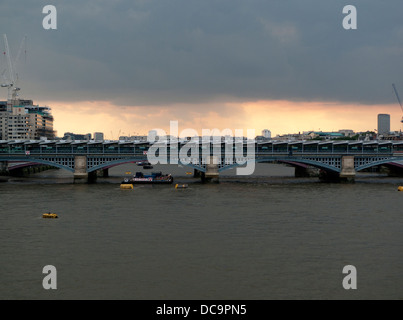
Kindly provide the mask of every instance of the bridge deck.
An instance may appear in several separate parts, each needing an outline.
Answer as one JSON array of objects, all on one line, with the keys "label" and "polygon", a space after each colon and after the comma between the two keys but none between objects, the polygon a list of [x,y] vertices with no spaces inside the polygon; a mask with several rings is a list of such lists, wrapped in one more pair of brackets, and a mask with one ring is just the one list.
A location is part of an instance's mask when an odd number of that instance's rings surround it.
[{"label": "bridge deck", "polygon": [[[185,164],[202,171],[206,171],[207,158],[211,155],[218,156],[218,170],[221,171],[250,162],[280,162],[303,166],[312,166],[340,173],[341,167],[341,160],[343,156],[354,156],[354,166],[357,171],[376,165],[389,164],[403,166],[403,141],[288,141],[267,141],[256,143],[249,142],[229,144],[224,142],[220,143],[188,143],[173,144],[159,143],[159,149],[154,154],[157,159],[166,159],[166,163]],[[22,161],[28,163],[38,163],[47,164],[73,171],[75,166],[75,157],[85,155],[88,172],[121,164],[131,162],[143,161],[148,159],[147,155],[152,145],[146,142],[133,142],[111,141],[98,142],[94,141],[0,141],[0,161]],[[184,155],[178,151],[186,145],[187,151]]]}]

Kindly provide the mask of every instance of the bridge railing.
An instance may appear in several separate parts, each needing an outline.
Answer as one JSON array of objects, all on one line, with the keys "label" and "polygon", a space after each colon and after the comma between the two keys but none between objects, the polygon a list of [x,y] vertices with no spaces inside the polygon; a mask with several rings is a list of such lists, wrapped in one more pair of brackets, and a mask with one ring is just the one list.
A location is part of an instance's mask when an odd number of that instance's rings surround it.
[{"label": "bridge railing", "polygon": [[[94,150],[89,151],[84,149],[66,150],[50,150],[46,149],[40,150],[21,150],[11,149],[9,150],[0,150],[0,154],[5,155],[61,155],[70,154],[93,155],[106,155],[110,154],[129,155],[144,155],[144,151],[137,151],[115,150],[94,151]],[[335,151],[331,152],[327,151],[321,151],[317,152],[309,151],[271,151],[267,152],[259,151],[254,154],[256,155],[278,155],[285,154],[297,156],[298,155],[310,155],[314,154],[321,155],[369,155],[384,154],[403,153],[403,151],[381,150],[371,151],[373,150],[364,150],[360,152],[344,151]],[[225,154],[224,150],[222,154]],[[199,154],[203,154],[201,151]],[[247,154],[246,152],[243,154]]]},{"label": "bridge railing", "polygon": [[[139,145],[114,143],[104,144],[100,143],[94,144],[81,142],[73,144],[67,143],[47,143],[43,144],[35,143],[3,143],[0,143],[0,154],[28,154],[32,155],[37,154],[85,154],[89,155],[98,154],[118,154],[141,155],[148,150],[149,144],[144,144]],[[403,143],[391,144],[363,144],[359,143],[353,144],[334,144],[330,143],[318,144],[312,143],[305,145],[301,143],[282,143],[278,144],[274,143],[270,143],[263,145],[259,144],[255,144],[255,154],[264,155],[269,155],[287,153],[295,155],[312,154],[331,154],[342,155],[347,154],[351,155],[366,154],[386,154],[403,152]],[[242,148],[235,146],[232,148],[233,152],[243,151],[244,155],[248,152],[245,144]],[[221,148],[222,155],[228,150],[226,145],[222,143]],[[199,150],[199,154],[203,154],[206,150],[204,145],[200,145]],[[210,151],[212,155],[217,146],[210,145]],[[171,148],[168,144],[167,149],[168,154],[172,149],[177,153],[178,149]],[[220,144],[217,149],[220,150]]]}]

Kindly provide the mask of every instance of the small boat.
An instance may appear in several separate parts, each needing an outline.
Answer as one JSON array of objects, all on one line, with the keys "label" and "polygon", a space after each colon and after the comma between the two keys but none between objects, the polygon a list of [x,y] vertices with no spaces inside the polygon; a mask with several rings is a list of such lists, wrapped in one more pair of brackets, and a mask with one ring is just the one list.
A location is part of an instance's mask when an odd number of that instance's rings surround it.
[{"label": "small boat", "polygon": [[137,162],[138,167],[139,166],[144,166],[142,167],[147,166],[152,166],[150,165],[152,164],[147,161],[139,161],[141,162]]},{"label": "small boat", "polygon": [[166,174],[164,175],[160,172],[154,172],[148,175],[145,175],[141,172],[136,172],[136,174],[131,178],[124,178],[122,182],[121,181],[121,185],[128,184],[172,184],[173,182],[173,178],[170,174]]},{"label": "small boat", "polygon": [[153,169],[153,166],[149,165],[143,165],[143,169]]}]

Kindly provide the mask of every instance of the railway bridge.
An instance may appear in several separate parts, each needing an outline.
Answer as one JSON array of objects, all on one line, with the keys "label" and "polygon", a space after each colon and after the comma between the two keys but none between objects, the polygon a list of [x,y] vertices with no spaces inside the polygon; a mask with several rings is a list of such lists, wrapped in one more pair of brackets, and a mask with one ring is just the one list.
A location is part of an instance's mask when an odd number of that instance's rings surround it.
[{"label": "railway bridge", "polygon": [[127,163],[134,163],[153,160],[163,164],[181,164],[191,167],[204,178],[217,178],[221,172],[231,168],[240,168],[257,163],[282,163],[296,167],[300,172],[309,168],[317,168],[330,176],[353,181],[357,172],[376,166],[384,165],[400,173],[403,169],[403,141],[319,141],[314,140],[300,141],[277,141],[271,140],[259,142],[247,140],[235,144],[224,141],[217,143],[210,142],[206,143],[187,141],[173,143],[167,142],[159,142],[157,146],[146,142],[110,141],[95,141],[31,140],[0,140],[0,171],[14,170],[25,166],[40,165],[48,165],[70,171],[74,174],[74,180],[86,182],[100,170],[107,174],[109,168]]}]

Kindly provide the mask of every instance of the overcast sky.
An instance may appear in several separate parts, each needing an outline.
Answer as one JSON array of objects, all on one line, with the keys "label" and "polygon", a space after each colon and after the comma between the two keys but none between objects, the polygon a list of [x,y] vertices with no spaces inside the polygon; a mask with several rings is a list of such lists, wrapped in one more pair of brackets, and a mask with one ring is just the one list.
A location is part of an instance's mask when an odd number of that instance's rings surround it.
[{"label": "overcast sky", "polygon": [[[22,1],[0,0],[0,32],[7,34],[12,54],[16,53],[24,35],[28,35],[27,56],[21,55],[19,67],[23,95],[37,100],[56,101],[71,103],[82,101],[108,101],[111,105],[164,107],[184,105],[196,112],[203,106],[209,110],[216,110],[222,101],[222,112],[228,112],[228,103],[255,101],[285,100],[295,102],[339,102],[363,108],[367,105],[396,103],[392,83],[403,93],[403,2],[399,0],[326,1],[320,0],[94,0]],[[356,5],[358,30],[345,30],[342,26],[344,5]],[[55,5],[57,10],[57,30],[44,30],[42,8],[49,4]],[[6,91],[2,88],[1,96],[6,98]]]}]

